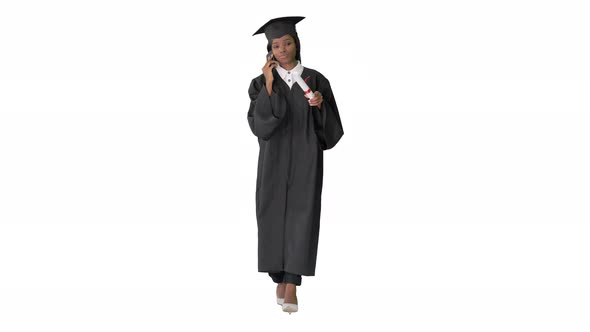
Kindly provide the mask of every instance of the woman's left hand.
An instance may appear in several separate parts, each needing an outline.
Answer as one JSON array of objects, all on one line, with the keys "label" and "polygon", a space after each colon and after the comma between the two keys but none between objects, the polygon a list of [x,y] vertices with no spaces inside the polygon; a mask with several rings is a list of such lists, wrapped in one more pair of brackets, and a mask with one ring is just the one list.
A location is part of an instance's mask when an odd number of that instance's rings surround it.
[{"label": "woman's left hand", "polygon": [[321,105],[323,101],[323,97],[319,91],[315,91],[312,98],[308,100],[310,106],[316,106],[321,109]]}]

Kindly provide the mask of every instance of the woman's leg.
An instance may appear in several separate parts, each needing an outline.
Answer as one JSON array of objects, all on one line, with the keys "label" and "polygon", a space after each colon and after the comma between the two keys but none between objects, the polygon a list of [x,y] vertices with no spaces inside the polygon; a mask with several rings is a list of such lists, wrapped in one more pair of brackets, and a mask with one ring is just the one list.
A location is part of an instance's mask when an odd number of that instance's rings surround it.
[{"label": "woman's leg", "polygon": [[273,282],[277,283],[276,295],[277,299],[277,303],[280,305],[283,303],[285,295],[285,288],[286,284],[283,282],[284,276],[284,271],[279,271],[281,272],[269,272],[269,276],[272,278]]},{"label": "woman's leg", "polygon": [[296,288],[301,285],[301,275],[293,274],[285,272],[283,279],[285,284],[284,303],[296,304],[298,303],[296,293]]}]

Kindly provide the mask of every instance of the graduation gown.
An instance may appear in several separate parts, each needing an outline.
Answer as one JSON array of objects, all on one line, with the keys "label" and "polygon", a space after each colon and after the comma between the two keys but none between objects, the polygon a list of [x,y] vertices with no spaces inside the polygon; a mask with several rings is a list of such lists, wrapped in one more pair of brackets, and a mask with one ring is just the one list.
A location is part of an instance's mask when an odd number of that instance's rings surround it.
[{"label": "graduation gown", "polygon": [[321,109],[309,105],[301,87],[295,82],[291,89],[277,73],[276,69],[272,69],[274,78],[271,97],[267,94],[264,74],[252,79],[249,89],[250,105],[247,116],[252,133],[257,137],[260,148],[258,162],[255,200],[258,231],[258,272],[273,272],[284,271],[295,274],[310,276],[315,275],[315,271],[320,224],[321,198],[323,174],[323,151],[333,148],[344,134],[337,106],[328,80],[318,71],[304,67],[301,76],[313,91],[319,91],[323,96]]}]

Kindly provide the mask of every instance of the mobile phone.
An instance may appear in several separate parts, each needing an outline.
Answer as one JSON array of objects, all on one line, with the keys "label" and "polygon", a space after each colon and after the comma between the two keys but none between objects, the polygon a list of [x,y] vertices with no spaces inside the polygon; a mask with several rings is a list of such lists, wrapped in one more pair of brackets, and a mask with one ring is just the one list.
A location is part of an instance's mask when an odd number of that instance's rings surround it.
[{"label": "mobile phone", "polygon": [[271,51],[267,53],[266,57],[266,61],[270,60],[273,56],[273,52]]}]

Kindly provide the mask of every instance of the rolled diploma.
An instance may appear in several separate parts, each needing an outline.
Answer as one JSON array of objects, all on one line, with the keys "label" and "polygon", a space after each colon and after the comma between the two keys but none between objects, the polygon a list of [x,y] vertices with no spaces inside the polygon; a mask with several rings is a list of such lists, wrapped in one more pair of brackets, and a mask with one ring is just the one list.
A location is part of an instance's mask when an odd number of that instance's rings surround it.
[{"label": "rolled diploma", "polygon": [[293,76],[295,80],[302,89],[303,89],[305,97],[306,97],[309,99],[313,98],[313,93],[309,87],[301,77],[299,74],[295,73],[293,73]]}]

